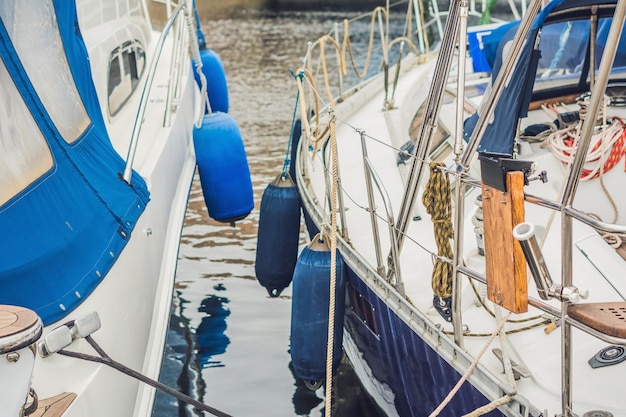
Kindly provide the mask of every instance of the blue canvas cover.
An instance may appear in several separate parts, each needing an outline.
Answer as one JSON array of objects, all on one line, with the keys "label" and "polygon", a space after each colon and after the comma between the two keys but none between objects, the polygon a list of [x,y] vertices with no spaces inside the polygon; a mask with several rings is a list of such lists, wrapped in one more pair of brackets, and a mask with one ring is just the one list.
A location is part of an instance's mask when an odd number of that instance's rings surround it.
[{"label": "blue canvas cover", "polygon": [[[551,13],[566,10],[571,10],[566,18],[574,18],[579,15],[576,7],[602,4],[615,5],[615,0],[594,1],[590,0],[554,0],[547,4],[534,21],[520,54],[509,83],[504,89],[502,95],[488,124],[478,149],[479,152],[495,153],[512,155],[513,151],[515,131],[518,118],[526,116],[528,105],[535,82],[536,70],[537,66],[548,68],[555,58],[562,62],[575,58],[581,58],[581,50],[566,49],[561,56],[556,50],[557,43],[545,43],[552,45],[552,49],[534,50],[535,40],[538,34],[545,24],[551,20]],[[510,24],[505,34],[498,33],[502,38],[498,45],[498,49],[493,66],[493,79],[494,81],[503,62],[503,48],[507,41],[512,39],[517,29],[518,24]],[[464,139],[468,141],[479,118],[477,113],[466,120],[464,128]],[[588,22],[581,21],[573,23],[572,38],[588,32]],[[616,63],[623,59],[626,61],[626,42],[622,39]],[[550,33],[556,29],[547,27],[542,37],[558,39],[560,33]],[[600,28],[600,35],[608,30],[609,19],[605,19]],[[585,38],[580,38],[578,45],[586,45]],[[603,40],[599,36],[598,41]]]},{"label": "blue canvas cover", "polygon": [[[130,185],[121,179],[125,163],[112,147],[108,137],[92,81],[88,57],[79,29],[74,1],[52,0],[60,35],[74,82],[91,122],[76,141],[69,143],[65,141],[52,121],[33,86],[12,43],[4,21],[0,19],[0,57],[49,146],[53,159],[52,168],[12,198],[0,206],[0,255],[0,303],[24,306],[35,310],[46,325],[61,319],[80,304],[105,277],[125,246],[136,223],[149,200],[149,195],[145,182],[135,172]],[[65,82],[51,71],[48,78],[50,83]],[[42,55],[45,63],[45,51],[31,51]]]},{"label": "blue canvas cover", "polygon": [[485,30],[472,30],[468,31],[468,42],[470,55],[472,58],[473,72],[491,72],[493,68],[498,46],[501,41],[509,31],[512,26],[518,27],[520,21],[509,22],[493,28]]}]

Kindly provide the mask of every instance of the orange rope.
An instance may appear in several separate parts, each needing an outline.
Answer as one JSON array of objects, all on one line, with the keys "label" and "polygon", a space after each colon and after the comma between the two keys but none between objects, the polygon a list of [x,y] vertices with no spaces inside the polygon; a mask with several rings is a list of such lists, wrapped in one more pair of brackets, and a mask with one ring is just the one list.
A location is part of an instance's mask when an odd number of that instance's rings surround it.
[{"label": "orange rope", "polygon": [[[614,168],[626,153],[626,149],[624,145],[626,138],[626,129],[623,129],[620,137],[613,145],[610,153],[601,170],[597,170],[589,179],[594,179],[598,177],[603,173],[605,173]],[[581,179],[587,179],[592,172],[593,174],[593,170],[588,169],[584,169],[581,175]],[[595,151],[600,145],[600,143],[597,143],[593,150]]]}]

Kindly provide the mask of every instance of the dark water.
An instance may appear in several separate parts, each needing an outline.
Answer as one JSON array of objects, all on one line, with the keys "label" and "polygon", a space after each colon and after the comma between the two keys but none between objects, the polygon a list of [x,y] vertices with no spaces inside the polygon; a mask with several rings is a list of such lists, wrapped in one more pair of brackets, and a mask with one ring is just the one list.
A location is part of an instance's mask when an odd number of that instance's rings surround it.
[{"label": "dark water", "polygon": [[[270,298],[264,288],[256,281],[254,267],[260,199],[267,184],[281,172],[292,121],[297,89],[289,68],[298,69],[308,41],[326,33],[343,16],[337,12],[301,12],[269,10],[261,7],[241,8],[236,4],[222,3],[219,8],[200,7],[200,18],[208,46],[219,54],[227,73],[230,95],[230,114],[237,120],[243,136],[255,191],[255,210],[234,227],[213,221],[208,217],[198,180],[194,181],[189,203],[180,251],[171,320],[160,381],[233,416],[324,416],[324,390],[310,391],[292,374],[289,352],[289,336],[291,301],[291,288],[287,288],[279,298]],[[335,387],[333,416],[379,416],[346,363],[341,365]],[[164,394],[158,393],[153,416],[160,417],[203,415]],[[365,45],[368,40],[364,35],[362,41]]]}]

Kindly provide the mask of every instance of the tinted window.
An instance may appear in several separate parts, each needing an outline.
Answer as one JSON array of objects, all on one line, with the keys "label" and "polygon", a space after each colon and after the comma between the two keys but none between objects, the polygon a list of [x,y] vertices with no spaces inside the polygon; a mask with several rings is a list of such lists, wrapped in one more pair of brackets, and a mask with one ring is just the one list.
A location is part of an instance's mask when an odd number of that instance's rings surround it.
[{"label": "tinted window", "polygon": [[125,42],[123,45],[112,52],[109,64],[108,87],[108,94],[109,112],[112,116],[116,114],[128,100],[137,87],[141,75],[145,66],[145,54],[143,49],[138,41]]}]

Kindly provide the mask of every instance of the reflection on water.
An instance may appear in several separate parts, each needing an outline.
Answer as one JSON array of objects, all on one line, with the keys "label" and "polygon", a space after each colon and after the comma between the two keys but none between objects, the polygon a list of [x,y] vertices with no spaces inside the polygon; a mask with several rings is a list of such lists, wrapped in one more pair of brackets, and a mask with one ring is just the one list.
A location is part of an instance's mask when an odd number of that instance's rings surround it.
[{"label": "reflection on water", "polygon": [[[201,368],[224,366],[219,360],[210,360],[215,356],[225,353],[227,347],[230,342],[229,338],[226,334],[226,318],[230,315],[230,311],[224,305],[230,301],[227,298],[214,295],[210,295],[201,302],[198,312],[205,314],[200,323],[196,331],[197,349],[197,361]],[[218,291],[224,290],[223,284],[218,284],[213,288]]]},{"label": "reflection on water", "polygon": [[[309,40],[324,34],[340,16],[329,12],[265,12],[261,9],[228,9],[224,3],[216,16],[199,2],[203,30],[208,46],[219,54],[226,69],[230,95],[230,113],[238,123],[244,139],[255,195],[255,210],[234,227],[214,221],[208,217],[198,179],[194,179],[181,243],[170,326],[161,375],[161,381],[190,395],[211,406],[237,417],[266,415],[279,416],[324,415],[324,390],[310,391],[293,375],[289,352],[291,288],[287,288],[280,297],[271,298],[255,279],[254,266],[260,199],[267,184],[281,171],[294,110],[296,85],[288,68],[298,68]],[[339,370],[333,393],[334,416],[377,416],[349,368],[344,363]],[[203,415],[166,395],[158,392],[153,416],[160,417]],[[367,44],[367,36],[363,36],[362,43]],[[306,243],[302,233],[301,244]]]}]

